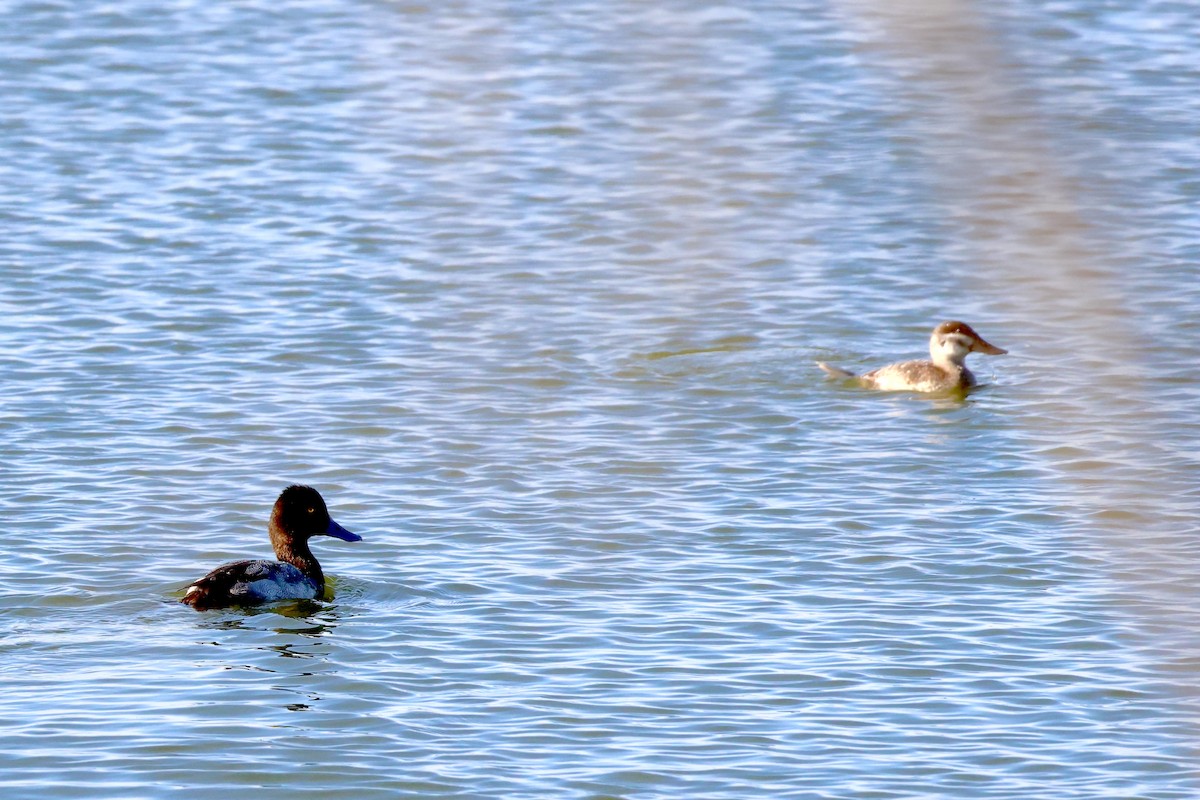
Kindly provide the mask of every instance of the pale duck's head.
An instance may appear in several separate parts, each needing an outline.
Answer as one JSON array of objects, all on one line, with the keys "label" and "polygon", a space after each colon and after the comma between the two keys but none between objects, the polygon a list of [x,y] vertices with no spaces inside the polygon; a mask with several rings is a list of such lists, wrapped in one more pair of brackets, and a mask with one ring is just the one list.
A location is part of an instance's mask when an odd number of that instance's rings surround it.
[{"label": "pale duck's head", "polygon": [[961,367],[967,355],[972,352],[978,352],[993,355],[1007,354],[1006,350],[995,346],[986,341],[967,324],[960,321],[946,321],[935,327],[930,339],[930,352],[932,360],[938,364],[951,364]]}]

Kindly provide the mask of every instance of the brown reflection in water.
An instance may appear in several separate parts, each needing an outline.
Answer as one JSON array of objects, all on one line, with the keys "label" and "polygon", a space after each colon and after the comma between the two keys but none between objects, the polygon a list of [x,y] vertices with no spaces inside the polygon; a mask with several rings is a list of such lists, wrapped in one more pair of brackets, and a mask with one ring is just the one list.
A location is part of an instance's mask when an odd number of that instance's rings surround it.
[{"label": "brown reflection in water", "polygon": [[[1179,446],[1177,423],[1154,395],[1154,366],[1163,362],[1155,331],[1142,330],[1121,291],[1122,242],[1134,238],[1114,224],[1108,193],[1120,190],[1120,177],[1074,179],[1064,148],[1082,146],[1078,134],[1068,137],[1053,115],[1055,97],[1036,91],[1022,76],[1030,68],[1005,41],[1004,31],[980,14],[981,5],[955,0],[843,0],[841,7],[858,38],[858,54],[892,88],[899,129],[912,131],[911,141],[901,135],[897,147],[909,147],[937,179],[940,208],[961,262],[973,265],[973,274],[952,276],[952,287],[989,309],[989,329],[1001,320],[1024,339],[1007,345],[1025,363],[1027,408],[1013,410],[1031,449],[1054,468],[1071,507],[1084,509],[1088,534],[1109,563],[1123,605],[1142,631],[1154,633],[1155,658],[1178,668],[1200,664],[1200,613],[1194,600],[1200,554],[1195,519],[1197,501],[1195,460]],[[931,285],[946,281],[942,265],[931,264]]]}]

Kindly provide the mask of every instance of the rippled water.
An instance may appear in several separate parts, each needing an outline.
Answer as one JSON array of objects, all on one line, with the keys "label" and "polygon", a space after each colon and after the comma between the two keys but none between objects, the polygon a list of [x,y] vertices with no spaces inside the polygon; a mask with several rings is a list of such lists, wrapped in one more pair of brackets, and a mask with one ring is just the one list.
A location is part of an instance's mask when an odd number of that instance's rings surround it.
[{"label": "rippled water", "polygon": [[[924,3],[903,12],[870,3],[496,2],[44,3],[4,4],[0,170],[3,519],[0,785],[6,798],[232,798],[258,790],[334,798],[1191,798],[1197,796],[1198,541],[1198,256],[1200,26],[1190,3]],[[362,543],[319,542],[334,602],[198,614],[176,602],[184,585],[221,561],[269,553],[264,520],[280,487],[311,482]],[[985,385],[965,401],[860,391],[823,380],[816,358],[860,368],[921,354],[933,323],[963,317],[1012,356],[972,358]]]}]

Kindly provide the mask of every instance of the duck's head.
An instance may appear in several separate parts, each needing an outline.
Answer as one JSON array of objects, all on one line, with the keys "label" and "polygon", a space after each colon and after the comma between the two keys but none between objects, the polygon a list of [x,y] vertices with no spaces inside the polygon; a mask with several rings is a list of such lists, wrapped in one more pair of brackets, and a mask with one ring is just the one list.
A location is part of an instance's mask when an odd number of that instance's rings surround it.
[{"label": "duck's head", "polygon": [[960,321],[946,321],[935,327],[930,340],[930,353],[935,362],[944,360],[960,365],[969,353],[976,352],[993,355],[1005,355],[1008,351],[993,345],[985,340],[969,325]]},{"label": "duck's head", "polygon": [[288,487],[281,493],[274,506],[270,521],[270,530],[273,543],[280,536],[295,541],[305,541],[313,536],[326,535],[350,542],[360,541],[362,537],[347,530],[331,518],[324,501],[318,491],[308,486],[293,485]]}]

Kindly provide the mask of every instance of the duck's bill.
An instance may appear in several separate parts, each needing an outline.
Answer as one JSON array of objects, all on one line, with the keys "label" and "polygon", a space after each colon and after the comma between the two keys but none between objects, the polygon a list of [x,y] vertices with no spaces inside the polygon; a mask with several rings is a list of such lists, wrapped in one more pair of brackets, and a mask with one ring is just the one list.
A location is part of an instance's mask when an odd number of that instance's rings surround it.
[{"label": "duck's bill", "polygon": [[973,351],[992,355],[999,355],[1008,354],[1007,350],[995,346],[981,339],[977,339],[975,344],[972,348]]},{"label": "duck's bill", "polygon": [[362,537],[344,528],[331,518],[325,534],[348,542],[361,541]]}]

